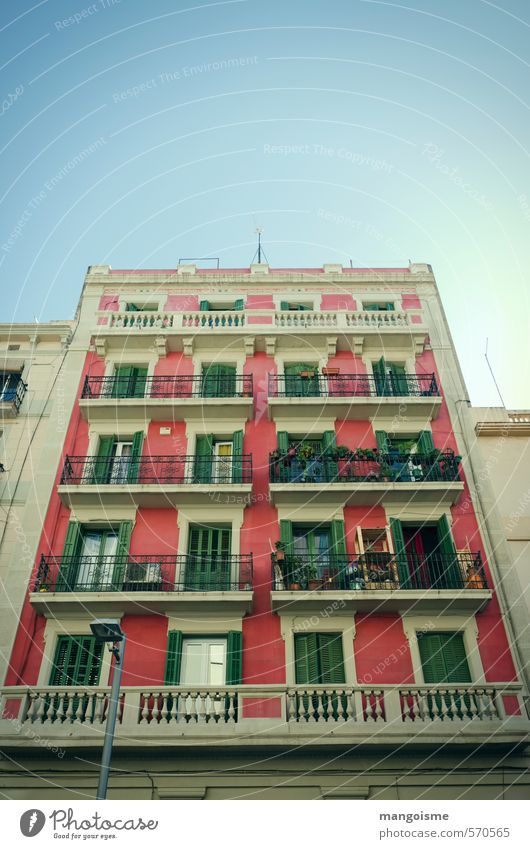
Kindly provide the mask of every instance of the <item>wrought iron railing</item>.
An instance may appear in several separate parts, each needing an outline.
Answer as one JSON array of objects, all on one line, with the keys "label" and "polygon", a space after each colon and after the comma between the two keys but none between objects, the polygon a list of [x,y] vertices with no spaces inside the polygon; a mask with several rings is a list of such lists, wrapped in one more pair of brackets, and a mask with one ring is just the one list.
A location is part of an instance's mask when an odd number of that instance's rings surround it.
[{"label": "wrought iron railing", "polygon": [[21,379],[14,385],[5,387],[0,393],[0,403],[12,404],[16,412],[18,413],[28,387],[26,383]]},{"label": "wrought iron railing", "polygon": [[269,374],[269,397],[316,397],[321,396],[326,398],[407,396],[412,397],[438,397],[440,394],[435,375],[431,374],[420,375],[408,374],[378,378],[371,375],[339,374],[324,374],[307,372],[306,376]]},{"label": "wrought iron railing", "polygon": [[429,481],[434,482],[452,482],[460,480],[459,463],[461,459],[450,452],[442,452],[436,451],[431,454],[414,454],[385,453],[372,449],[362,456],[351,452],[352,456],[346,457],[327,455],[304,457],[300,455],[288,456],[280,456],[277,451],[270,453],[270,482],[295,484],[308,483],[370,483],[391,482],[416,483]]},{"label": "wrought iron railing", "polygon": [[253,382],[252,375],[225,375],[221,376],[211,375],[198,376],[186,375],[156,376],[124,376],[117,375],[104,377],[86,376],[80,398],[86,399],[136,398],[147,399],[176,398],[251,398],[253,394]]},{"label": "wrought iron railing", "polygon": [[252,483],[252,458],[249,453],[230,457],[196,457],[192,455],[170,456],[117,457],[77,456],[67,455],[59,482],[64,485],[92,485],[161,484],[193,484],[214,485]]},{"label": "wrought iron railing", "polygon": [[436,551],[429,554],[420,555],[404,553],[400,555],[383,552],[337,555],[330,554],[316,555],[291,555],[284,552],[282,560],[272,554],[272,586],[274,590],[374,590],[388,591],[395,590],[468,590],[488,589],[480,553],[456,553],[447,554]]},{"label": "wrought iron railing", "polygon": [[220,554],[215,556],[197,555],[149,555],[130,555],[94,556],[76,555],[70,556],[42,555],[39,564],[32,591],[36,593],[97,592],[211,592],[252,590],[253,554],[240,555]]}]

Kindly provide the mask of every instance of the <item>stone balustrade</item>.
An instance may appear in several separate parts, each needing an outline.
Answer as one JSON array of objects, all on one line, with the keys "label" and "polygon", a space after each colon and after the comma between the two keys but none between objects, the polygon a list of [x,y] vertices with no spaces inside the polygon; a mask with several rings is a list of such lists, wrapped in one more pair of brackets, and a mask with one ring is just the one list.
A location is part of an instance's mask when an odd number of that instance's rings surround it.
[{"label": "stone balustrade", "polygon": [[[217,734],[234,725],[259,734],[261,721],[276,727],[279,734],[288,734],[316,724],[328,728],[335,726],[352,730],[373,726],[406,732],[406,728],[432,727],[476,727],[480,724],[503,723],[517,721],[530,731],[519,684],[488,684],[484,685],[384,685],[380,687],[339,685],[320,686],[242,685],[227,687],[125,687],[121,690],[117,725],[133,737],[179,728],[178,733],[191,733],[200,726],[217,727]],[[0,739],[19,733],[22,727],[38,728],[55,736],[75,737],[76,732],[81,735],[92,727],[102,729],[106,722],[110,687],[24,687],[4,687],[1,693]]]}]

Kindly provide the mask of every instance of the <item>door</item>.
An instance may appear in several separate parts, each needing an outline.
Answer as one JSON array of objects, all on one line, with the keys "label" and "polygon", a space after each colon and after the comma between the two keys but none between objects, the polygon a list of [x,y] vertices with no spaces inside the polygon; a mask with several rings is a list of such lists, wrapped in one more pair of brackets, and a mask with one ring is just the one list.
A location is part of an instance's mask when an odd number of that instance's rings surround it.
[{"label": "door", "polygon": [[111,458],[110,471],[110,483],[118,484],[127,483],[129,479],[129,471],[131,463],[132,451],[133,445],[132,441],[122,441],[118,440],[114,442]]},{"label": "door", "polygon": [[147,367],[131,366],[121,366],[116,368],[113,382],[112,383],[112,397],[125,398],[142,398],[145,394],[147,375],[148,370]]},{"label": "door", "polygon": [[214,449],[213,454],[214,460],[212,478],[212,483],[232,483],[233,453],[233,444],[230,440],[226,442],[218,442],[214,443]]},{"label": "door", "polygon": [[308,580],[322,580],[329,575],[330,565],[330,532],[328,528],[320,528],[316,529],[299,527],[293,527],[294,565],[301,568],[301,583],[305,587]]},{"label": "door", "polygon": [[118,534],[114,531],[93,530],[95,531],[82,531],[81,544],[79,554],[79,566],[75,583],[75,588],[80,590],[95,591],[100,588],[110,588],[115,564],[118,540]]},{"label": "door", "polygon": [[317,367],[313,365],[303,364],[290,364],[285,366],[285,393],[287,396],[302,397],[313,397],[319,395],[319,380]]},{"label": "door", "polygon": [[[223,638],[198,638],[188,639],[184,638],[182,644],[181,678],[180,684],[194,689],[199,687],[202,693],[205,689],[213,690],[225,688],[226,680],[227,652],[227,641]],[[226,710],[226,699],[212,699],[209,694],[204,701],[204,709],[207,714],[214,714],[216,719],[224,715]],[[186,696],[186,715],[196,715],[202,708],[202,696]]]},{"label": "door", "polygon": [[[61,688],[74,686],[81,689],[97,686],[100,678],[103,648],[102,644],[97,644],[94,636],[59,636],[49,681],[50,686]],[[50,716],[50,708],[53,703],[53,718],[60,708],[62,715],[70,714],[80,721],[84,721],[89,711],[93,715],[96,703],[87,696],[64,697],[60,694],[53,698],[46,697],[44,707],[46,716]]]},{"label": "door", "polygon": [[188,553],[185,572],[185,590],[221,591],[229,590],[231,582],[231,527],[207,527],[199,525],[191,525],[188,546]]},{"label": "door", "polygon": [[[424,680],[426,684],[462,684],[471,683],[471,675],[465,649],[463,635],[458,632],[432,632],[417,635]],[[471,704],[470,695],[458,695],[453,692],[433,695],[428,695],[427,699],[430,716],[447,714],[450,718],[461,718],[468,715]]]},{"label": "door", "polygon": [[16,392],[19,382],[21,379],[21,374],[16,372],[0,372],[0,400],[8,402],[14,400],[16,396]]},{"label": "door", "polygon": [[236,366],[221,364],[216,364],[203,367],[202,382],[202,393],[203,397],[235,397],[236,393]]}]

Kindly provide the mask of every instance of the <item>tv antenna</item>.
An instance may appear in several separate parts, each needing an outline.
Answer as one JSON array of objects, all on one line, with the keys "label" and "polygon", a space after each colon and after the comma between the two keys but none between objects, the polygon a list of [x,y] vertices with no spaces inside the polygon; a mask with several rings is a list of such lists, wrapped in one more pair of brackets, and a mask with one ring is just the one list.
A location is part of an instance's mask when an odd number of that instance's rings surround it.
[{"label": "tv antenna", "polygon": [[489,338],[486,339],[485,358],[488,366],[494,383],[503,407],[506,406],[501,393],[494,374],[492,367],[488,358],[488,346]]},{"label": "tv antenna", "polygon": [[262,261],[262,255],[265,260],[268,264],[268,260],[262,247],[261,242],[261,237],[263,232],[263,228],[257,227],[255,231],[258,236],[258,246],[256,251],[252,259],[251,265],[252,263],[253,265],[256,258],[259,265]]}]

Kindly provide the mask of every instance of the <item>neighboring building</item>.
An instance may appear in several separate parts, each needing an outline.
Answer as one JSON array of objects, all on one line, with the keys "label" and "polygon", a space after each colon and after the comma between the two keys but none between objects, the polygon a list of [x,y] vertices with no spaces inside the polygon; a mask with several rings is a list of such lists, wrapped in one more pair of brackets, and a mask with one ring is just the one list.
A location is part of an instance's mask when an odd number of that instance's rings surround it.
[{"label": "neighboring building", "polygon": [[84,355],[77,358],[77,372],[72,360],[73,355],[69,347],[75,322],[64,321],[39,324],[0,324],[0,633],[0,654],[1,676],[5,677],[8,662],[42,531],[43,520],[47,510],[81,371]]},{"label": "neighboring building", "polygon": [[506,597],[503,569],[469,482],[469,413],[462,400],[467,397],[431,268],[418,264],[396,269],[350,269],[335,265],[306,269],[270,269],[264,264],[245,269],[121,271],[98,265],[89,268],[79,308],[75,345],[86,352],[79,389],[62,448],[63,458],[44,521],[34,569],[2,694],[0,787],[11,798],[83,798],[94,795],[106,717],[111,655],[96,645],[89,626],[94,617],[117,617],[128,636],[109,796],[116,798],[529,798],[527,684],[521,672],[525,650],[520,606]]},{"label": "neighboring building", "polygon": [[530,411],[509,411],[502,407],[472,408],[471,412],[475,425],[478,446],[483,464],[478,473],[479,481],[490,488],[496,507],[495,522],[503,529],[509,548],[514,569],[527,610],[528,622],[530,626]]}]

